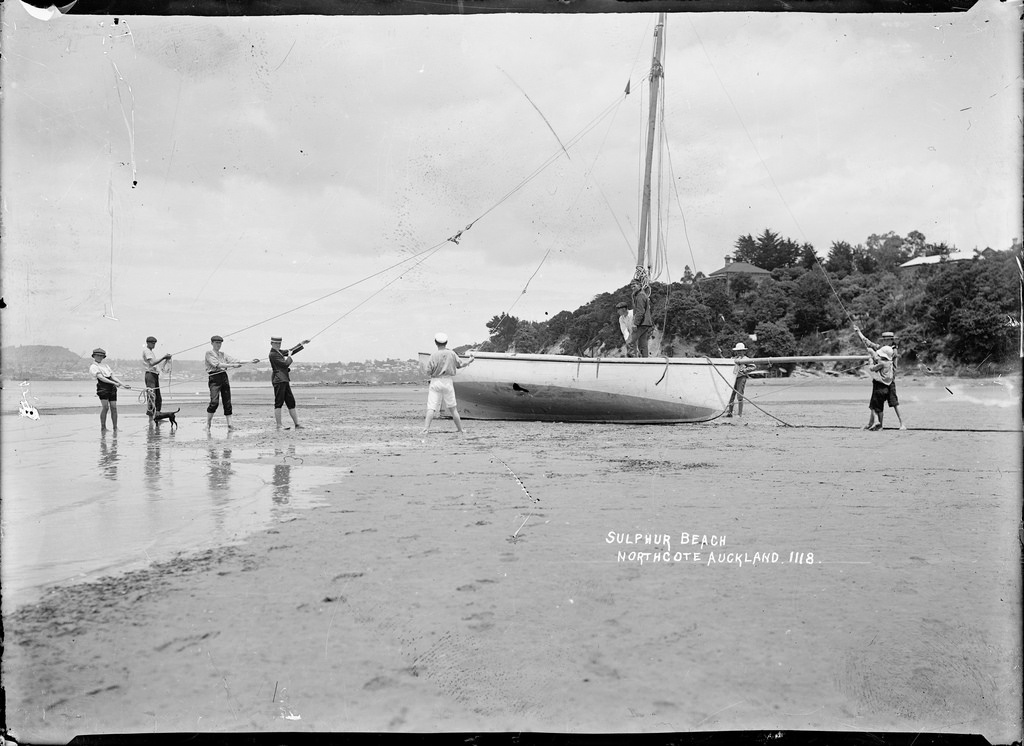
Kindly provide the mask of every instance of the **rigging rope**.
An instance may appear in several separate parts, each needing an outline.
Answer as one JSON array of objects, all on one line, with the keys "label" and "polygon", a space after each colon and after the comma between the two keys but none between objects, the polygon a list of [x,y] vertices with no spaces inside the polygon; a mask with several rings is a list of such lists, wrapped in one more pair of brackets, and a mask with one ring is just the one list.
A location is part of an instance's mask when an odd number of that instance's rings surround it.
[{"label": "rigging rope", "polygon": [[711,359],[705,356],[705,359],[715,372],[738,397],[742,396],[746,402],[766,415],[788,427],[794,427],[793,425],[771,414],[753,402],[744,395],[739,393],[718,369],[711,360]]},{"label": "rigging rope", "polygon": [[[267,323],[331,297],[400,266],[425,254],[431,255],[441,248],[446,242],[446,240],[403,259],[387,267],[312,300],[304,303],[242,328],[230,332],[228,336],[232,336]],[[205,346],[205,342],[178,351],[172,354],[177,355]]]},{"label": "rigging rope", "polygon": [[[768,167],[749,131],[735,103],[724,84],[715,67],[699,33],[691,20],[691,26],[711,69],[719,83],[734,112],[739,123],[766,173],[773,188],[803,239],[805,244],[809,243],[800,223],[796,217],[782,193],[771,171]],[[846,307],[836,289],[824,267],[815,253],[815,263],[821,271],[836,299],[848,319],[856,325],[854,318]]]}]

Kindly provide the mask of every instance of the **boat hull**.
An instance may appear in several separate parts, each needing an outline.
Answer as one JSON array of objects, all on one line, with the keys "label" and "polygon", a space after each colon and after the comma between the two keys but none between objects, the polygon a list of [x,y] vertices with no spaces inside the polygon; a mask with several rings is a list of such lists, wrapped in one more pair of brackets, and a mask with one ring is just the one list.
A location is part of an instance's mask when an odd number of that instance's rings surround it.
[{"label": "boat hull", "polygon": [[[454,383],[460,416],[467,419],[642,424],[692,423],[710,420],[722,414],[732,390],[734,361],[721,359],[675,358],[588,358],[553,355],[519,355],[500,353],[476,353],[474,364],[460,369]],[[420,357],[422,365],[430,355],[423,353]]]}]

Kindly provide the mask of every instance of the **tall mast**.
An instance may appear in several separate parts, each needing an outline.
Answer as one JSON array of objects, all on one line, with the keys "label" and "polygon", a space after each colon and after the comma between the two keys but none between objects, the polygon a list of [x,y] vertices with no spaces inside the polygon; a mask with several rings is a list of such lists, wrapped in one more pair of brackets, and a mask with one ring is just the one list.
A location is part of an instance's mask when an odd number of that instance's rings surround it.
[{"label": "tall mast", "polygon": [[643,187],[637,260],[636,278],[645,282],[649,280],[651,272],[650,241],[651,181],[660,85],[663,75],[663,41],[666,15],[663,11],[659,16],[654,35],[655,42],[649,81],[650,94],[644,182]]}]

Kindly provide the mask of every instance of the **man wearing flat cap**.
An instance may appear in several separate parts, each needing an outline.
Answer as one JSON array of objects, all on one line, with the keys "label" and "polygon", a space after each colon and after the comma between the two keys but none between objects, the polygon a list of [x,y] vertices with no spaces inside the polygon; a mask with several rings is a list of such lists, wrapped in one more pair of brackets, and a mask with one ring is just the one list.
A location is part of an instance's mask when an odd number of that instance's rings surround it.
[{"label": "man wearing flat cap", "polygon": [[144,375],[147,394],[147,415],[150,420],[154,420],[154,414],[162,410],[162,397],[160,389],[159,376],[161,371],[157,366],[163,364],[166,370],[166,363],[170,362],[172,355],[166,354],[158,359],[154,349],[157,342],[156,337],[150,336],[146,340],[146,347],[143,351],[142,358],[144,365]]},{"label": "man wearing flat cap", "polygon": [[274,413],[277,430],[282,427],[282,407],[286,406],[296,429],[301,429],[296,412],[296,403],[290,385],[290,366],[293,362],[292,356],[304,348],[310,340],[304,340],[290,350],[282,351],[282,337],[271,337],[271,349],[269,355],[269,360],[272,370],[272,384],[274,392]]},{"label": "man wearing flat cap", "polygon": [[619,327],[624,339],[624,343],[628,343],[633,326],[633,313],[627,302],[620,302],[616,304]]},{"label": "man wearing flat cap", "polygon": [[[211,350],[207,351],[204,359],[205,367],[209,379],[210,401],[207,410],[207,430],[210,430],[214,413],[217,411],[221,398],[223,398],[225,419],[229,430],[235,429],[231,424],[232,409],[230,384],[227,373],[227,369],[241,367],[242,362],[221,351],[223,337],[214,334],[211,338]],[[248,362],[257,363],[258,358]]]},{"label": "man wearing flat cap", "polygon": [[111,368],[103,362],[106,356],[105,350],[101,348],[95,348],[92,352],[93,362],[90,366],[90,373],[97,379],[97,396],[101,402],[100,420],[101,424],[101,433],[105,433],[107,429],[107,415],[109,410],[114,433],[118,432],[117,397],[117,389],[122,387],[128,389],[132,388],[123,383],[113,375]]},{"label": "man wearing flat cap", "polygon": [[422,433],[427,434],[433,418],[443,402],[451,414],[460,435],[464,433],[454,391],[454,378],[458,369],[470,365],[475,359],[471,354],[465,362],[452,350],[447,349],[448,338],[445,333],[438,332],[434,339],[437,349],[430,357],[426,366],[426,371],[430,378],[425,422]]}]

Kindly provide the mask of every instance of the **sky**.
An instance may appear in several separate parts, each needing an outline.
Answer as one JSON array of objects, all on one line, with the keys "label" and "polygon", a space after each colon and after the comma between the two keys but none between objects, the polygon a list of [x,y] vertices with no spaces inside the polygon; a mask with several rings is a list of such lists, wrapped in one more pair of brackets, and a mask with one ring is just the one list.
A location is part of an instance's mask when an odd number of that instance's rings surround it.
[{"label": "sky", "polygon": [[[456,16],[190,18],[86,16],[32,17],[20,3],[3,2],[0,134],[2,345],[58,344],[84,356],[99,345],[113,358],[139,358],[148,334],[160,339],[156,350],[200,360],[214,333],[225,337],[223,351],[240,358],[265,357],[271,335],[283,336],[286,346],[311,338],[300,360],[326,362],[415,357],[443,330],[455,346],[486,341],[488,320],[502,312],[539,322],[627,284],[635,263],[642,122],[655,16],[648,14],[507,14]],[[823,259],[834,241],[862,243],[873,233],[921,231],[931,243],[1006,250],[1021,233],[1021,1],[980,0],[967,14],[670,13],[666,30],[665,124],[671,158],[667,262],[658,280],[677,281],[686,267],[708,274],[721,267],[738,237],[767,229],[813,246]]]}]

